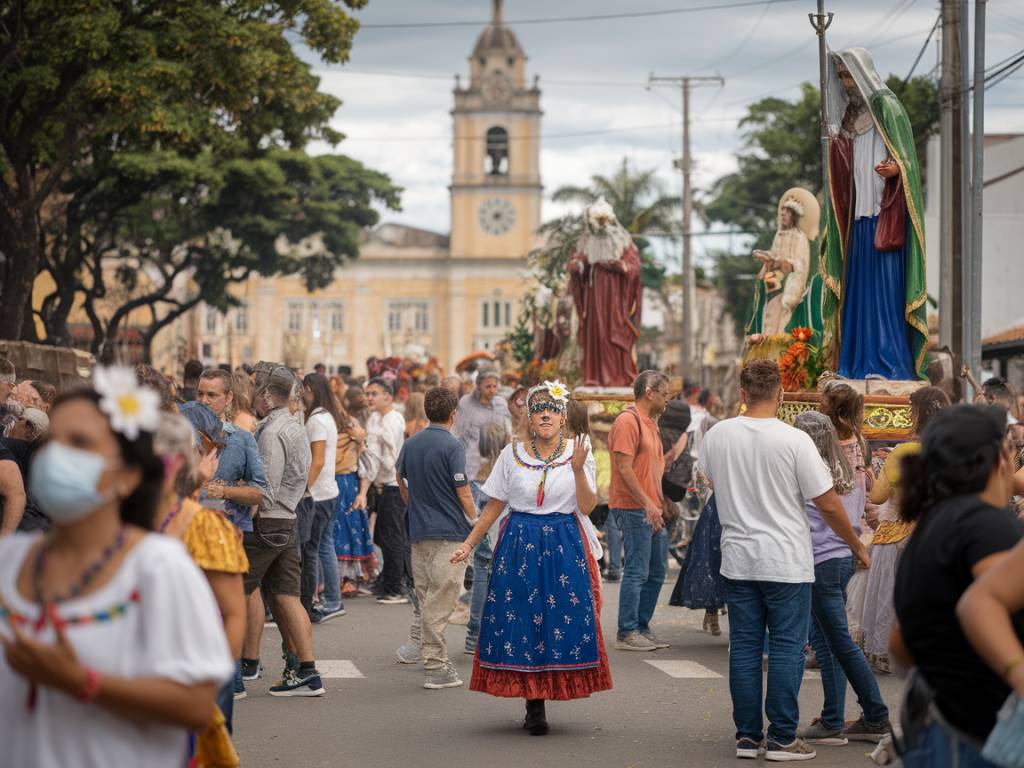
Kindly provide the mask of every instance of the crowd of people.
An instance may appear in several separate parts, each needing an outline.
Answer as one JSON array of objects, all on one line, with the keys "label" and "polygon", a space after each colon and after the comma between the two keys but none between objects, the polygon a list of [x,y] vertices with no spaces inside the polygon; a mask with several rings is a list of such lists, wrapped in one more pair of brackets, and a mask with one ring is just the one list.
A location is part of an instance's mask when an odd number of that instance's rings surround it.
[{"label": "crowd of people", "polygon": [[[862,741],[898,746],[906,766],[1017,766],[1024,729],[1024,531],[1011,503],[1024,492],[1018,402],[1006,382],[989,380],[973,405],[952,405],[943,390],[924,386],[911,396],[912,436],[899,445],[870,444],[862,432],[864,397],[845,380],[823,385],[820,410],[803,411],[791,426],[776,418],[783,395],[777,364],[751,360],[740,373],[740,414],[728,417],[714,394],[687,382],[677,397],[666,374],[644,370],[634,381],[632,401],[604,431],[591,426],[588,409],[558,380],[505,391],[495,369],[426,382],[399,404],[392,376],[356,381],[267,362],[236,370],[186,364],[181,385],[147,366],[97,368],[90,386],[60,391],[40,380],[19,380],[11,362],[0,358],[0,632],[1,730],[13,764],[94,765],[236,765],[232,732],[235,704],[268,667],[273,697],[321,697],[327,693],[316,664],[314,627],[346,615],[345,600],[374,598],[381,606],[412,605],[408,636],[395,650],[399,663],[423,666],[423,688],[438,690],[464,686],[446,644],[446,630],[462,609],[467,625],[464,652],[473,656],[470,690],[525,701],[524,729],[537,736],[549,733],[546,702],[583,698],[612,688],[611,666],[600,621],[606,582],[619,582],[614,650],[651,653],[671,647],[653,628],[671,551],[686,551],[670,603],[704,611],[703,630],[718,636],[728,615],[729,681],[738,757],[797,762],[815,757],[817,746]],[[899,731],[881,693],[876,675],[914,669]],[[822,708],[802,722],[797,699],[808,664],[821,669]],[[281,631],[281,666],[260,656],[267,621]],[[855,692],[861,713],[846,720],[846,682]]]}]

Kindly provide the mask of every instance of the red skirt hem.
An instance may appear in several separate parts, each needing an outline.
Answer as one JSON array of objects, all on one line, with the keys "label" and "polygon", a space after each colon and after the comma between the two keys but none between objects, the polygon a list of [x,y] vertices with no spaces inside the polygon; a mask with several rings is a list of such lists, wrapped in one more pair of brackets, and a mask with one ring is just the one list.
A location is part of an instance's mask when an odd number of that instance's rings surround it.
[{"label": "red skirt hem", "polygon": [[582,670],[569,670],[534,672],[527,672],[486,668],[480,665],[479,652],[475,655],[470,686],[470,690],[504,698],[516,698],[564,701],[588,697],[594,693],[610,690],[612,686],[609,660],[605,647],[600,620],[602,600],[599,570],[589,550],[585,534],[581,531],[584,544],[588,549],[588,568],[595,609],[595,622],[599,657],[598,666]]}]

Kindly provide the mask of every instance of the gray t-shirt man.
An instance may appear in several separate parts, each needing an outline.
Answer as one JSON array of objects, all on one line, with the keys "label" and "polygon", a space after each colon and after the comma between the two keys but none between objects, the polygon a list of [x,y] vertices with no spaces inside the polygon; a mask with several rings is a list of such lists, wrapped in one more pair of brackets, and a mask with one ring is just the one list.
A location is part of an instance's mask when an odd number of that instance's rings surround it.
[{"label": "gray t-shirt man", "polygon": [[457,410],[453,433],[457,437],[465,452],[467,477],[475,480],[481,463],[479,448],[480,433],[483,426],[493,423],[505,425],[507,432],[512,433],[512,419],[506,400],[497,394],[497,376],[489,374],[481,374],[476,388],[473,392],[462,397]]}]

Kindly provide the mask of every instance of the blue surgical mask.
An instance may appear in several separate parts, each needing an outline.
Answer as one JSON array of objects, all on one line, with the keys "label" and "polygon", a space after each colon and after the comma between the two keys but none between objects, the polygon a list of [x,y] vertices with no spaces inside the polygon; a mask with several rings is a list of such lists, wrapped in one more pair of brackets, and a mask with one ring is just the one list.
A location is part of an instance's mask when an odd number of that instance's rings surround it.
[{"label": "blue surgical mask", "polygon": [[108,500],[111,496],[98,492],[97,485],[106,466],[106,460],[98,454],[70,447],[58,442],[51,442],[38,451],[33,460],[30,475],[30,494],[43,512],[57,525],[73,523],[85,517]]}]

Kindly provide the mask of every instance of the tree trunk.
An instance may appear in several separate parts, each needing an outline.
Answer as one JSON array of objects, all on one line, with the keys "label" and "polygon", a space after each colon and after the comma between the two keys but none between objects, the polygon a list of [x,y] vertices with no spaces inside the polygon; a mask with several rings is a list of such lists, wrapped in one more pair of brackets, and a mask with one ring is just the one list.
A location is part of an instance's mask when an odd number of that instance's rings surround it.
[{"label": "tree trunk", "polygon": [[39,231],[38,220],[34,211],[27,210],[28,200],[18,210],[9,211],[10,217],[3,217],[6,221],[0,232],[7,261],[0,293],[0,339],[22,340],[26,317],[31,310],[33,283],[38,272],[39,258]]}]

